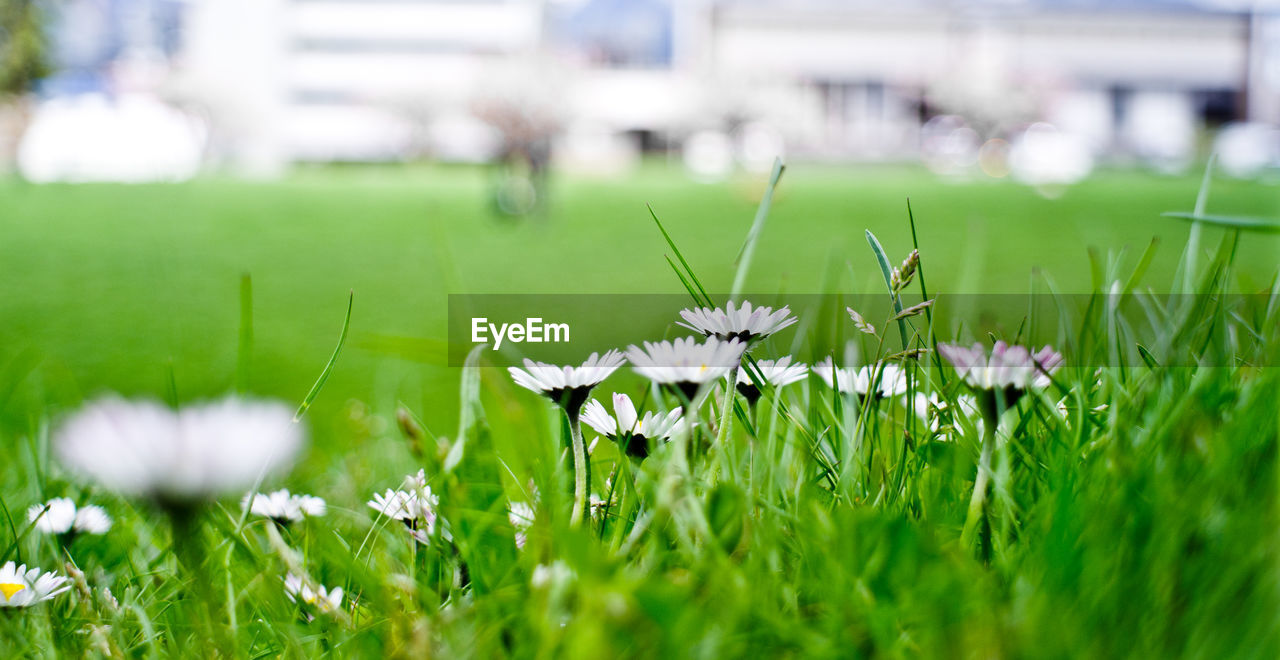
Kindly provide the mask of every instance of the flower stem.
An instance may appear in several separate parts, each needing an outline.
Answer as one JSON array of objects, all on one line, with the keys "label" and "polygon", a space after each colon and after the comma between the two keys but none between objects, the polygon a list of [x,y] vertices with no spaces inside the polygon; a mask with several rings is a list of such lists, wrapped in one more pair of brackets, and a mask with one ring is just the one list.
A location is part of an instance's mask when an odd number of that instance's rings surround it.
[{"label": "flower stem", "polygon": [[969,505],[964,526],[961,537],[961,543],[966,548],[972,547],[974,536],[987,514],[986,500],[992,474],[991,464],[996,442],[996,429],[998,422],[998,417],[993,415],[985,415],[994,419],[984,419],[984,430],[977,474],[973,493]]},{"label": "flower stem", "polygon": [[569,418],[575,474],[574,491],[574,501],[571,515],[570,524],[575,527],[581,524],[587,502],[587,488],[588,468],[586,450],[579,422],[579,415],[575,413],[570,413]]}]

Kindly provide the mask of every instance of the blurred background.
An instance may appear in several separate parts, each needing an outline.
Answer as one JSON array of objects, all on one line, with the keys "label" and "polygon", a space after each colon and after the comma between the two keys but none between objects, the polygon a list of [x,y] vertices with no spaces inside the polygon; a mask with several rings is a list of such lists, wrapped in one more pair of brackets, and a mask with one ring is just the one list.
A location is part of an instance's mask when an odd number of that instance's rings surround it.
[{"label": "blurred background", "polygon": [[532,184],[549,168],[598,176],[625,175],[647,156],[677,162],[696,180],[721,180],[737,170],[766,171],[776,155],[794,162],[920,161],[942,176],[1011,177],[1034,184],[1071,183],[1101,164],[1138,164],[1167,172],[1182,172],[1214,146],[1227,173],[1255,177],[1280,163],[1280,24],[1274,3],[1182,0],[1005,0],[872,2],[840,0],[3,0],[4,158],[31,181],[172,181],[207,171],[276,178],[298,163],[431,161],[504,164],[528,172]]},{"label": "blurred background", "polygon": [[[941,293],[1085,292],[1106,286],[1158,239],[1144,286],[1170,286],[1189,227],[1160,213],[1193,209],[1208,154],[1218,154],[1208,212],[1280,217],[1280,6],[1264,3],[1127,0],[952,1],[668,0],[0,0],[0,306],[0,433],[36,434],[56,412],[104,390],[186,401],[238,389],[297,402],[305,395],[334,347],[350,289],[356,296],[348,344],[310,416],[319,442],[347,448],[353,439],[384,438],[395,453],[394,410],[404,404],[447,431],[456,410],[457,372],[446,365],[448,294],[682,294],[646,205],[652,205],[709,291],[725,291],[775,156],[788,164],[747,280],[747,290],[763,293],[881,292],[884,286],[863,234],[870,228],[897,261],[914,245],[905,205],[910,196],[928,286]],[[1280,237],[1252,235],[1238,247],[1243,292],[1267,288],[1280,252]],[[492,400],[518,446],[528,420],[503,373],[494,371]],[[316,475],[331,461],[366,470],[361,453],[321,452]],[[240,309],[251,289],[250,333]],[[1201,245],[1215,247],[1220,231],[1207,229]]]}]

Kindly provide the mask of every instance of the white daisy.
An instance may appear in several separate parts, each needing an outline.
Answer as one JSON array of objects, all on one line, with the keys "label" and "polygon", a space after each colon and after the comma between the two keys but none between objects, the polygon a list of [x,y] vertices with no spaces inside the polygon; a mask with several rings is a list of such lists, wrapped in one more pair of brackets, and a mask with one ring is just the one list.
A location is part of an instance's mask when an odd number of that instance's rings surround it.
[{"label": "white daisy", "polygon": [[[757,375],[763,378],[763,382],[777,388],[803,380],[809,371],[807,365],[800,363],[791,364],[791,357],[787,356],[776,360],[757,360],[755,364],[759,371]],[[761,393],[748,371],[748,366],[737,371],[737,389],[752,405],[759,399]]]},{"label": "white daisy", "polygon": [[897,364],[885,363],[882,370],[876,365],[865,366],[857,369],[835,367],[832,359],[829,357],[812,367],[812,372],[820,377],[823,382],[845,394],[856,394],[861,397],[866,397],[879,371],[875,394],[876,399],[904,395],[908,388],[906,374]]},{"label": "white daisy", "polygon": [[1011,346],[999,340],[988,353],[979,342],[967,347],[956,344],[938,344],[938,350],[955,368],[958,374],[971,388],[979,390],[1004,390],[1015,397],[1027,390],[1044,388],[1052,382],[1049,377],[1063,362],[1063,356],[1047,345],[1033,354],[1023,346]]},{"label": "white daisy", "polygon": [[284,589],[290,600],[296,602],[300,599],[302,603],[311,606],[323,613],[334,613],[341,610],[344,593],[342,587],[336,587],[330,590],[322,585],[316,585],[314,588],[297,575],[290,573],[284,578]]},{"label": "white daisy", "polygon": [[256,515],[271,519],[282,524],[298,522],[308,517],[322,517],[328,512],[326,502],[321,498],[309,495],[292,494],[288,489],[282,489],[269,494],[255,493],[246,494],[241,503],[242,509]]},{"label": "white daisy", "polygon": [[635,345],[628,346],[626,355],[637,373],[657,383],[678,389],[691,401],[702,384],[717,380],[739,365],[746,344],[737,338],[723,341],[715,337],[709,337],[700,345],[695,338],[680,338],[673,341],[645,342],[643,350]]},{"label": "white daisy", "polygon": [[580,366],[558,366],[525,359],[523,369],[514,366],[507,369],[517,384],[530,390],[542,394],[563,407],[572,414],[576,414],[592,389],[625,363],[623,355],[618,350],[611,350],[602,355],[593,352]]},{"label": "white daisy", "polygon": [[[384,494],[374,494],[373,499],[366,504],[382,515],[402,522],[412,537],[420,543],[428,544],[435,533],[439,519],[438,512],[439,500],[426,483],[424,470],[405,479],[405,488],[398,490],[387,489]],[[441,529],[441,536],[447,540],[452,539],[448,529]]]},{"label": "white daisy", "polygon": [[61,576],[35,568],[28,570],[25,565],[16,565],[12,560],[0,567],[0,607],[28,607],[50,599],[70,589],[71,585],[66,577]]},{"label": "white daisy", "polygon": [[635,406],[626,394],[613,393],[614,415],[610,415],[601,403],[595,400],[589,401],[583,409],[582,421],[599,433],[619,443],[627,455],[641,459],[648,457],[651,441],[655,443],[666,440],[682,427],[682,409],[678,407],[664,415],[648,411],[642,418],[638,416]]},{"label": "white daisy", "polygon": [[119,493],[150,496],[165,502],[188,502],[250,487],[264,475],[287,465],[302,446],[303,434],[290,409],[279,403],[232,398],[186,407],[177,411],[149,401],[130,402],[114,396],[90,403],[66,421],[54,436],[56,454],[66,466]]},{"label": "white daisy", "polygon": [[[915,403],[914,411],[918,418],[929,426],[930,431],[938,433],[940,438],[948,440],[958,424],[963,422],[973,424],[981,435],[985,427],[977,400],[973,395],[963,394],[956,397],[954,406],[933,392],[928,395],[917,392],[914,399]],[[950,426],[944,426],[944,422],[949,422]]]},{"label": "white daisy", "polygon": [[52,499],[45,503],[32,505],[28,510],[28,518],[39,531],[50,534],[83,533],[99,535],[104,534],[111,528],[112,520],[101,507],[90,505],[79,507],[69,498],[62,497]]},{"label": "white daisy", "polygon": [[769,307],[753,307],[749,301],[744,301],[737,310],[731,300],[724,309],[704,307],[681,310],[680,315],[684,320],[678,324],[709,337],[713,336],[724,341],[738,339],[746,343],[750,343],[775,333],[795,323],[798,319],[792,315],[788,307],[784,306],[776,311]]},{"label": "white daisy", "polygon": [[518,549],[523,549],[527,541],[527,535],[529,528],[533,525],[535,517],[535,510],[530,504],[523,502],[511,502],[509,505],[508,517],[510,522],[515,529],[515,541]]}]

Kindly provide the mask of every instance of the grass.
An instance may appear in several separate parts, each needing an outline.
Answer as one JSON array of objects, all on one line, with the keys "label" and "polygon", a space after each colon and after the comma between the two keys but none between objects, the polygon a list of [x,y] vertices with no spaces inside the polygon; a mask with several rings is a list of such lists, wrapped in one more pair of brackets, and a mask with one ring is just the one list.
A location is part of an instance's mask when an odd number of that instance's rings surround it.
[{"label": "grass", "polygon": [[[171,386],[182,401],[224,393],[236,383],[241,274],[253,275],[253,332],[248,391],[300,403],[335,350],[348,290],[355,291],[346,345],[308,413],[314,448],[286,485],[327,498],[330,516],[282,530],[258,520],[241,527],[234,501],[210,510],[202,526],[210,597],[195,599],[168,549],[168,528],[148,506],[93,493],[118,519],[112,536],[78,538],[69,547],[29,534],[11,547],[23,560],[54,570],[68,557],[86,571],[87,589],[26,612],[0,611],[0,638],[16,655],[95,652],[140,656],[203,652],[234,621],[223,650],[236,655],[660,655],[1275,657],[1277,628],[1277,396],[1276,349],[1274,317],[1233,317],[1219,306],[1167,319],[1171,342],[1159,357],[1230,354],[1248,362],[1222,368],[1070,369],[1060,373],[1068,415],[1053,415],[1058,395],[1024,399],[1002,422],[987,533],[978,549],[960,543],[982,439],[973,424],[947,418],[956,429],[943,440],[895,402],[863,407],[811,381],[769,396],[718,445],[709,428],[637,465],[596,450],[592,491],[605,495],[609,475],[616,505],[601,522],[573,528],[561,418],[498,371],[466,372],[439,366],[448,292],[680,292],[663,254],[671,253],[643,206],[649,202],[708,291],[728,291],[763,181],[694,187],[655,167],[625,182],[562,181],[547,221],[503,224],[486,215],[483,177],[472,169],[315,170],[272,185],[207,180],[179,186],[0,187],[0,261],[8,275],[0,285],[0,425],[9,459],[0,471],[16,538],[26,505],[61,493],[87,493],[49,462],[46,436],[56,415],[101,389],[160,397]],[[894,264],[912,245],[904,201],[910,194],[930,292],[1024,292],[1040,268],[1065,291],[1099,291],[1086,250],[1130,250],[1116,274],[1126,277],[1153,236],[1162,241],[1142,281],[1170,291],[1189,226],[1158,214],[1193,208],[1199,180],[1111,171],[1051,199],[1006,182],[939,183],[910,168],[789,168],[756,247],[744,291],[884,291],[883,276],[863,233],[872,230]],[[454,543],[415,548],[400,530],[372,518],[364,500],[423,466],[453,528]],[[1258,291],[1272,282],[1280,239],[1246,234],[1234,249],[1201,261],[1200,292]],[[279,578],[294,563],[358,599],[348,616],[305,619],[281,592]],[[1275,190],[1256,184],[1215,180],[1206,212],[1225,215],[1280,216]],[[528,543],[518,552],[505,511],[507,497],[528,501],[531,482],[542,495]],[[960,384],[926,360],[913,381],[955,402]],[[417,455],[396,422],[402,407],[425,425]],[[1251,328],[1267,337],[1262,354],[1243,355],[1237,337]],[[728,419],[713,396],[701,414],[711,429]],[[1113,338],[1120,330],[1095,317],[1082,330]],[[622,377],[602,385],[597,397],[639,385]],[[1206,228],[1201,244],[1216,247],[1225,232]],[[465,588],[455,574],[465,562],[471,582]]]}]

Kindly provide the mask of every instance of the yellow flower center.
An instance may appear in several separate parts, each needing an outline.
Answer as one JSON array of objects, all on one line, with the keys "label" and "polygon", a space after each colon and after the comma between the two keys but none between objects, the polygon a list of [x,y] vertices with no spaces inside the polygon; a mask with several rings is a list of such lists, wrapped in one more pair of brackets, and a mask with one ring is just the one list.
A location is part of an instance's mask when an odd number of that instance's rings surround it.
[{"label": "yellow flower center", "polygon": [[12,599],[15,594],[27,588],[26,584],[14,583],[0,583],[0,592],[4,595],[6,602]]},{"label": "yellow flower center", "polygon": [[699,373],[705,372],[706,371],[708,367],[706,364],[702,364],[699,369]]}]

